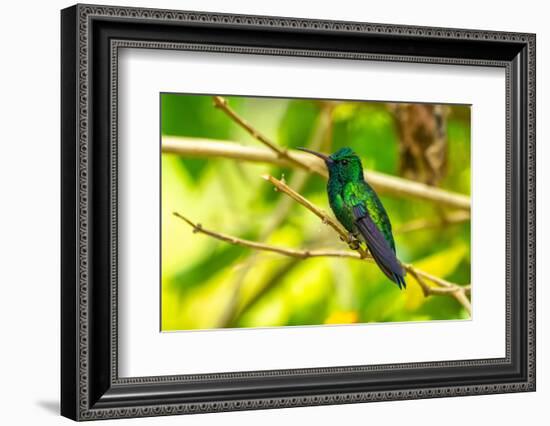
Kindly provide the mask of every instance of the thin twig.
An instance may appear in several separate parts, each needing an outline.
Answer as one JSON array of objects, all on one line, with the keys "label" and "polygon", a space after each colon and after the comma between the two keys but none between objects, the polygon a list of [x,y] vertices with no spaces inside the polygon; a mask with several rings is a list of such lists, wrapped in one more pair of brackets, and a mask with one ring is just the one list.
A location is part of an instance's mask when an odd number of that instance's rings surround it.
[{"label": "thin twig", "polygon": [[[177,212],[173,212],[173,215],[181,219],[193,228],[193,233],[201,233],[222,241],[235,245],[248,248],[280,254],[285,256],[303,259],[321,257],[335,257],[344,258],[361,259],[359,253],[353,251],[325,249],[307,250],[282,247],[240,238],[227,234],[221,233],[205,228],[199,223],[195,223],[186,217]],[[369,258],[367,260],[373,260]]]},{"label": "thin twig", "polygon": [[[296,166],[296,163],[280,157],[274,152],[269,149],[241,145],[237,142],[225,141],[218,141],[210,139],[192,138],[169,136],[162,136],[162,152],[167,153],[173,153],[179,155],[206,158],[219,157],[244,161],[266,163],[284,166]],[[390,194],[428,201],[443,206],[464,210],[470,210],[470,198],[465,195],[456,193],[409,180],[373,171],[365,171],[365,179],[381,194]],[[301,169],[310,170],[327,178],[328,174],[325,164],[316,157],[300,151],[289,150],[289,155],[300,163]]]},{"label": "thin twig", "polygon": [[236,123],[253,137],[276,153],[278,157],[286,160],[296,166],[301,167],[311,172],[314,170],[311,167],[298,160],[291,155],[287,149],[280,146],[273,142],[254,127],[246,120],[234,111],[228,104],[227,100],[220,96],[213,96],[214,105],[225,113]]},{"label": "thin twig", "polygon": [[[432,295],[449,295],[456,299],[464,308],[471,317],[471,303],[466,294],[470,294],[471,289],[470,286],[460,286],[446,282],[444,287],[434,287],[429,285],[425,282],[425,278],[431,279],[435,284],[442,285],[443,280],[426,273],[415,268],[411,265],[407,265],[407,270],[415,279],[421,287],[425,297]],[[435,277],[437,281],[434,280]]]},{"label": "thin twig", "polygon": [[471,302],[467,295],[470,295],[470,289],[463,289],[465,290],[461,290],[453,292],[452,295],[465,309],[471,317],[472,308],[471,307]]},{"label": "thin twig", "polygon": [[[343,228],[343,226],[324,211],[320,209],[304,197],[292,189],[283,182],[269,175],[261,176],[274,185],[276,189],[283,192],[300,204],[304,206],[317,216],[322,222],[332,228],[339,236],[341,240],[352,246],[356,245],[357,241],[352,235]],[[361,256],[365,258],[370,257],[367,251],[361,247],[355,248]]]}]

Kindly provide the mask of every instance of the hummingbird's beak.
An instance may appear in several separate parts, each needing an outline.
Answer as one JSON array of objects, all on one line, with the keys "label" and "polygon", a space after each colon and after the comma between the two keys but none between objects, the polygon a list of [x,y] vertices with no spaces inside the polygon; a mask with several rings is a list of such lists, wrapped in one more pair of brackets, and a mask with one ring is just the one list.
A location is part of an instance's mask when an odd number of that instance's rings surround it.
[{"label": "hummingbird's beak", "polygon": [[327,165],[332,163],[334,161],[328,155],[318,152],[306,148],[300,147],[297,148],[297,149],[302,151],[307,152],[316,156],[324,160],[324,161]]}]

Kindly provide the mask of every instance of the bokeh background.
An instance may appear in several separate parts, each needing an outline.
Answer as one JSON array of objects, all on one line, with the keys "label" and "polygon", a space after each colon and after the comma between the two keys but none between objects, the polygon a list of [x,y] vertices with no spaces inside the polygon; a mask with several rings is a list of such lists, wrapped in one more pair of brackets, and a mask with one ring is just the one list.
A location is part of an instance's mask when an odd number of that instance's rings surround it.
[{"label": "bokeh background", "polygon": [[[172,213],[177,212],[211,230],[281,246],[299,248],[347,248],[330,229],[308,211],[272,188],[261,176],[267,173],[284,180],[321,208],[329,211],[325,178],[294,169],[217,157],[208,158],[162,153],[162,242],[161,327],[162,331],[235,327],[253,327],[467,319],[470,315],[451,296],[425,296],[417,283],[409,277],[406,291],[401,291],[382,274],[374,264],[351,259],[333,258],[295,259],[232,245],[192,231],[191,227]],[[258,130],[278,144],[289,148],[305,146],[329,153],[348,145],[360,155],[364,168],[417,181],[466,195],[470,194],[470,106],[259,98],[227,96],[227,103]],[[392,222],[399,258],[441,278],[460,284],[470,284],[470,224],[467,212],[455,211],[426,201],[379,193]],[[161,130],[163,142],[169,139],[192,144],[204,143],[205,139],[258,147],[263,146],[213,104],[212,96],[172,94],[161,94]]]}]

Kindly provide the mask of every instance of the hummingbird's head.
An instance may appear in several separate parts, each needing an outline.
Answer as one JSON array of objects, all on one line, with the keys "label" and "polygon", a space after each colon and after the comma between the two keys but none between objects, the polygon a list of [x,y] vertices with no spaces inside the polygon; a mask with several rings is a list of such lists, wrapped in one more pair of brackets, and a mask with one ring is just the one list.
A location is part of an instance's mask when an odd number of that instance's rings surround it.
[{"label": "hummingbird's head", "polygon": [[363,171],[361,161],[357,154],[350,147],[344,147],[329,156],[304,148],[297,148],[310,153],[323,159],[328,169],[330,178],[337,179],[344,184],[345,182],[363,180]]}]

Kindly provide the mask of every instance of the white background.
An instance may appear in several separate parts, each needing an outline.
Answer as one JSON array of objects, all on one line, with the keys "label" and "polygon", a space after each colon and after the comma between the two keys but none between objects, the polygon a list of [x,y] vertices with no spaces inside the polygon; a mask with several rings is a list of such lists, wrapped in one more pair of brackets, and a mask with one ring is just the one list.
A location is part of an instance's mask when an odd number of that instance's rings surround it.
[{"label": "white background", "polygon": [[[493,215],[493,211],[505,211],[505,72],[497,68],[332,60],[313,58],[277,58],[210,53],[125,49],[119,55],[119,192],[124,195],[119,204],[119,351],[119,373],[122,377],[209,373],[232,371],[260,370],[505,357],[505,214]],[[299,327],[159,333],[159,198],[158,132],[160,127],[158,105],[159,93],[167,91],[185,93],[237,93],[243,95],[441,102],[472,104],[472,156],[473,162],[472,217],[472,299],[474,304],[472,320],[392,324],[359,324],[348,326]],[[224,348],[220,358],[218,348]]]},{"label": "white background", "polygon": [[[0,137],[3,150],[0,159],[1,216],[0,225],[1,269],[0,321],[2,334],[0,371],[1,415],[3,424],[69,424],[68,420],[58,417],[59,371],[59,17],[59,10],[70,2],[52,0],[48,2],[11,2],[3,5],[1,26],[2,58],[0,85],[1,118]],[[538,286],[537,290],[538,384],[536,393],[457,398],[218,414],[196,416],[109,421],[101,424],[177,424],[202,425],[231,424],[240,425],[313,423],[331,425],[345,422],[378,424],[435,425],[462,425],[490,419],[491,423],[506,425],[547,423],[550,394],[550,369],[548,365],[550,321],[546,263],[550,254],[548,228],[550,209],[544,189],[550,182],[550,172],[545,165],[549,159],[549,127],[545,119],[550,113],[547,77],[550,73],[550,30],[547,25],[547,12],[542,1],[463,1],[444,4],[440,1],[359,2],[351,0],[332,2],[283,0],[264,2],[239,0],[139,1],[106,1],[102,3],[156,7],[393,23],[537,32],[538,164]]]}]

